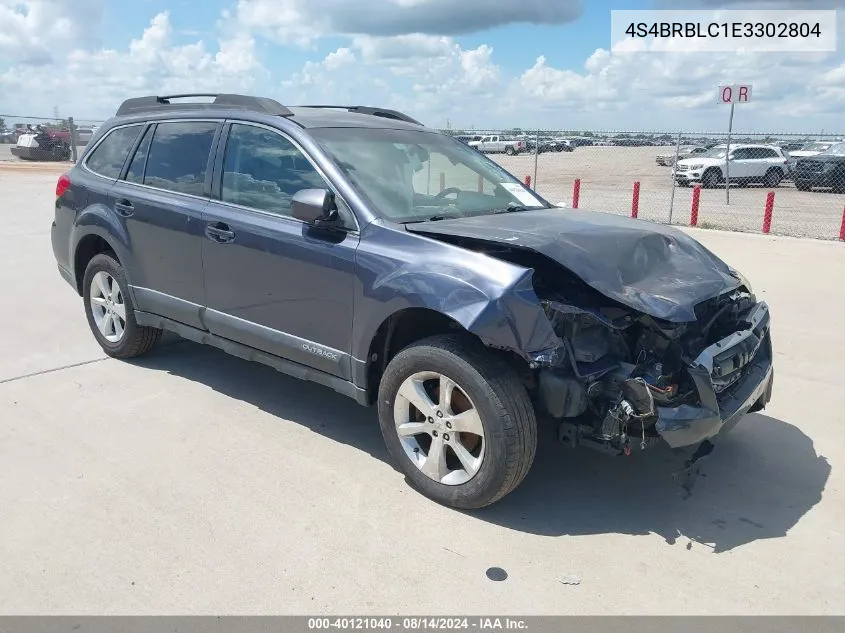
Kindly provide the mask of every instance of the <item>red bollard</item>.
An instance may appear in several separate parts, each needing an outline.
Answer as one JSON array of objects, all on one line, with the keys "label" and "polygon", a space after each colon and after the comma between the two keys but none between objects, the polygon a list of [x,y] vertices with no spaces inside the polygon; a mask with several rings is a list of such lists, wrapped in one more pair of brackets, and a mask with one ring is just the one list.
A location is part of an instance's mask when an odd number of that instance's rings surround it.
[{"label": "red bollard", "polygon": [[483,193],[483,184],[484,186],[483,176],[479,175],[478,178],[477,185],[478,193]]},{"label": "red bollard", "polygon": [[574,182],[573,189],[572,204],[572,208],[577,209],[579,205],[580,189],[581,182],[580,179],[575,179]]},{"label": "red bollard", "polygon": [[526,175],[524,179],[524,183],[526,187],[530,188],[531,186],[531,177],[530,175]]},{"label": "red bollard", "polygon": [[764,215],[762,230],[764,234],[768,234],[770,232],[771,226],[774,203],[775,195],[775,191],[770,191],[767,196]]},{"label": "red bollard", "polygon": [[696,184],[693,188],[692,201],[690,221],[690,226],[694,227],[697,226],[700,199],[701,185]]},{"label": "red bollard", "polygon": [[445,172],[441,172],[439,180],[440,180],[440,190],[441,192],[445,190]]},{"label": "red bollard", "polygon": [[841,241],[845,241],[845,210],[844,208],[843,213],[842,220],[840,228],[839,236],[839,240]]},{"label": "red bollard", "polygon": [[640,191],[640,181],[635,181],[633,185],[633,192],[631,212],[631,218],[637,218],[638,216],[639,197]]}]

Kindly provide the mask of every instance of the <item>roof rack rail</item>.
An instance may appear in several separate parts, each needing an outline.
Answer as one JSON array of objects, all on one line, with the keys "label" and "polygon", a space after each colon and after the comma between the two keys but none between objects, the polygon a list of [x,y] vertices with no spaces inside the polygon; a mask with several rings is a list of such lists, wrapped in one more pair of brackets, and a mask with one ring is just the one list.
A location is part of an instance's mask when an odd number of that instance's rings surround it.
[{"label": "roof rack rail", "polygon": [[356,113],[364,114],[408,122],[417,125],[424,126],[424,124],[401,112],[389,109],[366,106],[319,105],[306,105],[298,107],[306,108],[327,109],[341,109]]},{"label": "roof rack rail", "polygon": [[[198,93],[160,96],[146,96],[126,99],[117,110],[116,116],[145,112],[164,111],[172,109],[201,108],[241,108],[277,116],[292,116],[292,111],[273,99],[236,94]],[[184,99],[193,97],[214,97],[213,102],[171,102],[172,99]]]}]

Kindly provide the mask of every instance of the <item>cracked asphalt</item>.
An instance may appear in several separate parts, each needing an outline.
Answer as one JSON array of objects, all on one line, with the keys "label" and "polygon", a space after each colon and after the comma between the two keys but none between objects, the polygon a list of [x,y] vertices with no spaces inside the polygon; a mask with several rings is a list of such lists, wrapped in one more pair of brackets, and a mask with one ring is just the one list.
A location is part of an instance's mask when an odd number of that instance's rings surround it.
[{"label": "cracked asphalt", "polygon": [[[842,386],[845,244],[698,230],[693,235],[745,273],[772,308],[776,371],[773,401],[765,412],[746,417],[709,457],[691,498],[683,501],[663,452],[615,459],[600,454],[566,450],[544,432],[535,465],[522,487],[498,504],[480,512],[462,513],[439,507],[413,491],[388,463],[374,413],[331,391],[172,337],[147,357],[128,363],[105,358],[89,333],[81,301],[55,270],[49,237],[56,174],[49,170],[0,170],[0,502],[0,614],[208,614],[428,613],[435,614],[842,614],[845,589],[845,493]],[[506,580],[492,581],[487,572],[494,567],[506,571]]]}]

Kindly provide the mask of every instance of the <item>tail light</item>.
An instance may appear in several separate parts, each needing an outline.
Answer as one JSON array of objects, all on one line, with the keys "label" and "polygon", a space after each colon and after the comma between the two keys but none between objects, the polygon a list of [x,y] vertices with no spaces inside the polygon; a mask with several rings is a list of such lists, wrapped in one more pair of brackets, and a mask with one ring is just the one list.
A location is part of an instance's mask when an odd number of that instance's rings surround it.
[{"label": "tail light", "polygon": [[56,185],[56,197],[58,198],[62,196],[70,187],[71,181],[67,174],[62,174],[59,178]]}]

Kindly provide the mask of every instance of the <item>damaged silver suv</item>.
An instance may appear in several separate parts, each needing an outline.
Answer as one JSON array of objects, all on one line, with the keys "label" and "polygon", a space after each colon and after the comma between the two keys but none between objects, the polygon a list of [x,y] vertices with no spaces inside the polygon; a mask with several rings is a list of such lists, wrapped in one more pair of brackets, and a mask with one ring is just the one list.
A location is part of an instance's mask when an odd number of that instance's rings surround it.
[{"label": "damaged silver suv", "polygon": [[334,389],[364,405],[377,405],[381,430],[394,463],[423,494],[452,507],[478,508],[495,502],[521,483],[535,456],[538,419],[556,424],[560,439],[623,456],[661,442],[689,452],[690,470],[745,413],[765,407],[772,392],[772,360],[768,307],[756,299],[747,281],[691,237],[672,228],[608,214],[555,207],[481,153],[398,112],[368,107],[286,107],[267,98],[217,94],[212,102],[184,101],[182,97],[145,96],[124,102],[114,118],[101,127],[80,160],[57,184],[52,243],[60,273],[82,297],[91,331],[107,355],[125,359],[150,351],[164,329]]}]

